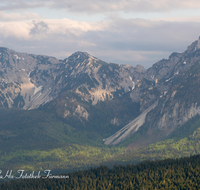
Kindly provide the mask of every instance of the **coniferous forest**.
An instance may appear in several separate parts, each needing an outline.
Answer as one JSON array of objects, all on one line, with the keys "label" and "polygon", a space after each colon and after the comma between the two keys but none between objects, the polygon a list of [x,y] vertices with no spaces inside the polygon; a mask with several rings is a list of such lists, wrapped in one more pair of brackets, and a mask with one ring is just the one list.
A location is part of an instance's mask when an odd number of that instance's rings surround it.
[{"label": "coniferous forest", "polygon": [[43,179],[21,179],[8,182],[0,184],[0,189],[3,190],[62,190],[105,190],[103,189],[113,190],[146,189],[170,189],[179,190],[200,189],[200,155],[195,155],[186,158],[172,159],[168,159],[157,161],[145,161],[139,164],[134,165],[120,166],[115,165],[112,169],[106,166],[101,166],[97,168],[92,168],[89,170],[82,171],[78,171],[68,174],[70,178],[66,179],[49,179],[51,178]]}]

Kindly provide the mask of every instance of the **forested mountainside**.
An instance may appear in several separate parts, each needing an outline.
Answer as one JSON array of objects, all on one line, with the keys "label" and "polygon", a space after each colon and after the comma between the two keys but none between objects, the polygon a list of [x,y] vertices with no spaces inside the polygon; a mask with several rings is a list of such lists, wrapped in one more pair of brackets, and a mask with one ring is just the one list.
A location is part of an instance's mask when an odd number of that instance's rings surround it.
[{"label": "forested mountainside", "polygon": [[[82,190],[86,189],[91,190],[102,190],[106,189],[109,190],[116,189],[121,190],[138,189],[150,189],[148,190],[157,189],[171,189],[175,190],[194,189],[199,189],[200,185],[200,155],[196,155],[185,158],[173,159],[167,159],[159,161],[145,161],[139,164],[135,165],[120,166],[116,165],[111,169],[107,166],[102,166],[88,170],[84,171],[77,171],[73,173],[59,175],[68,177],[64,179],[55,179],[47,177],[47,173],[38,179],[20,179],[6,183],[0,184],[0,189],[5,190],[5,189],[14,190],[47,190],[51,189],[58,190],[64,189],[71,190]],[[39,176],[36,173],[35,176]],[[59,176],[58,174],[53,176]]]}]

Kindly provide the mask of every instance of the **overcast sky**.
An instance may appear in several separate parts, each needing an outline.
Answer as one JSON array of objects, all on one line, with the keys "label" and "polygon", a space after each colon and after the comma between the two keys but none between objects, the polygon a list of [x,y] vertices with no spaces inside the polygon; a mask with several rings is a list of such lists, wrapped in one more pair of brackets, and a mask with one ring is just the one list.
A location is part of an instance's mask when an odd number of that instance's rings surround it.
[{"label": "overcast sky", "polygon": [[64,59],[77,51],[87,52],[92,55],[107,62],[135,65],[140,64],[147,68],[156,62],[164,58],[168,58],[172,52],[182,52],[186,50],[187,46],[200,37],[200,0],[102,0],[37,0],[33,1],[23,0],[0,0],[0,46],[9,48],[19,52],[24,52],[36,54],[42,54],[56,57],[60,59]]}]

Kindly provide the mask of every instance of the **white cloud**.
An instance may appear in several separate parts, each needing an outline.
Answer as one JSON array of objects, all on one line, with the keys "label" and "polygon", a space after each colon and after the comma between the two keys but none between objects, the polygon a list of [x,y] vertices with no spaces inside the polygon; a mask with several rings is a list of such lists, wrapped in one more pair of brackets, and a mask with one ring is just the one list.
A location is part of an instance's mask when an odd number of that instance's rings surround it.
[{"label": "white cloud", "polygon": [[103,24],[93,23],[81,22],[68,19],[64,18],[65,19],[59,19],[61,20],[55,19],[48,19],[44,20],[48,25],[51,33],[56,33],[65,34],[70,33],[74,35],[79,36],[81,33],[89,31],[103,30],[104,26]]},{"label": "white cloud", "polygon": [[36,20],[20,21],[4,22],[0,22],[0,34],[1,34],[6,38],[10,36],[18,38],[31,39],[37,36],[37,38],[40,34],[42,38],[45,35],[64,35],[70,37],[74,36],[75,37],[79,36],[83,33],[89,31],[96,31],[103,30],[103,24],[93,23],[80,22],[67,19],[59,19],[61,20],[53,19],[38,19]]},{"label": "white cloud", "polygon": [[5,37],[3,38],[14,37],[22,39],[28,39],[29,37],[30,25],[28,23],[24,22],[1,22],[0,25],[0,32],[1,36]]}]

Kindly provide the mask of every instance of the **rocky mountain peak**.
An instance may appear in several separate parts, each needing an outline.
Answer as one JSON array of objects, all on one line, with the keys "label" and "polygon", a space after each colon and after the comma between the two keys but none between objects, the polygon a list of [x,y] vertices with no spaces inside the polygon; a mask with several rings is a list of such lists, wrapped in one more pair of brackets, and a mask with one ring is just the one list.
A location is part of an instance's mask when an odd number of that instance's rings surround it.
[{"label": "rocky mountain peak", "polygon": [[86,52],[85,52],[78,51],[74,53],[67,58],[68,59],[74,59],[72,60],[81,59],[85,59],[89,58],[90,55]]},{"label": "rocky mountain peak", "polygon": [[145,73],[146,71],[146,70],[143,66],[139,65],[136,65],[135,67],[137,71],[137,72],[141,73]]},{"label": "rocky mountain peak", "polygon": [[2,53],[8,50],[8,48],[2,47],[0,47],[0,52]]},{"label": "rocky mountain peak", "polygon": [[200,36],[198,40],[197,41],[195,49],[196,47],[196,51],[198,49],[200,49]]},{"label": "rocky mountain peak", "polygon": [[195,41],[189,46],[187,48],[186,52],[189,53],[193,52],[199,49],[200,49],[200,36],[199,39]]},{"label": "rocky mountain peak", "polygon": [[79,51],[74,53],[66,59],[64,60],[65,64],[71,67],[71,66],[76,68],[76,69],[81,66],[95,66],[95,65],[97,66],[101,61],[98,59],[92,56],[86,52],[81,52]]}]

